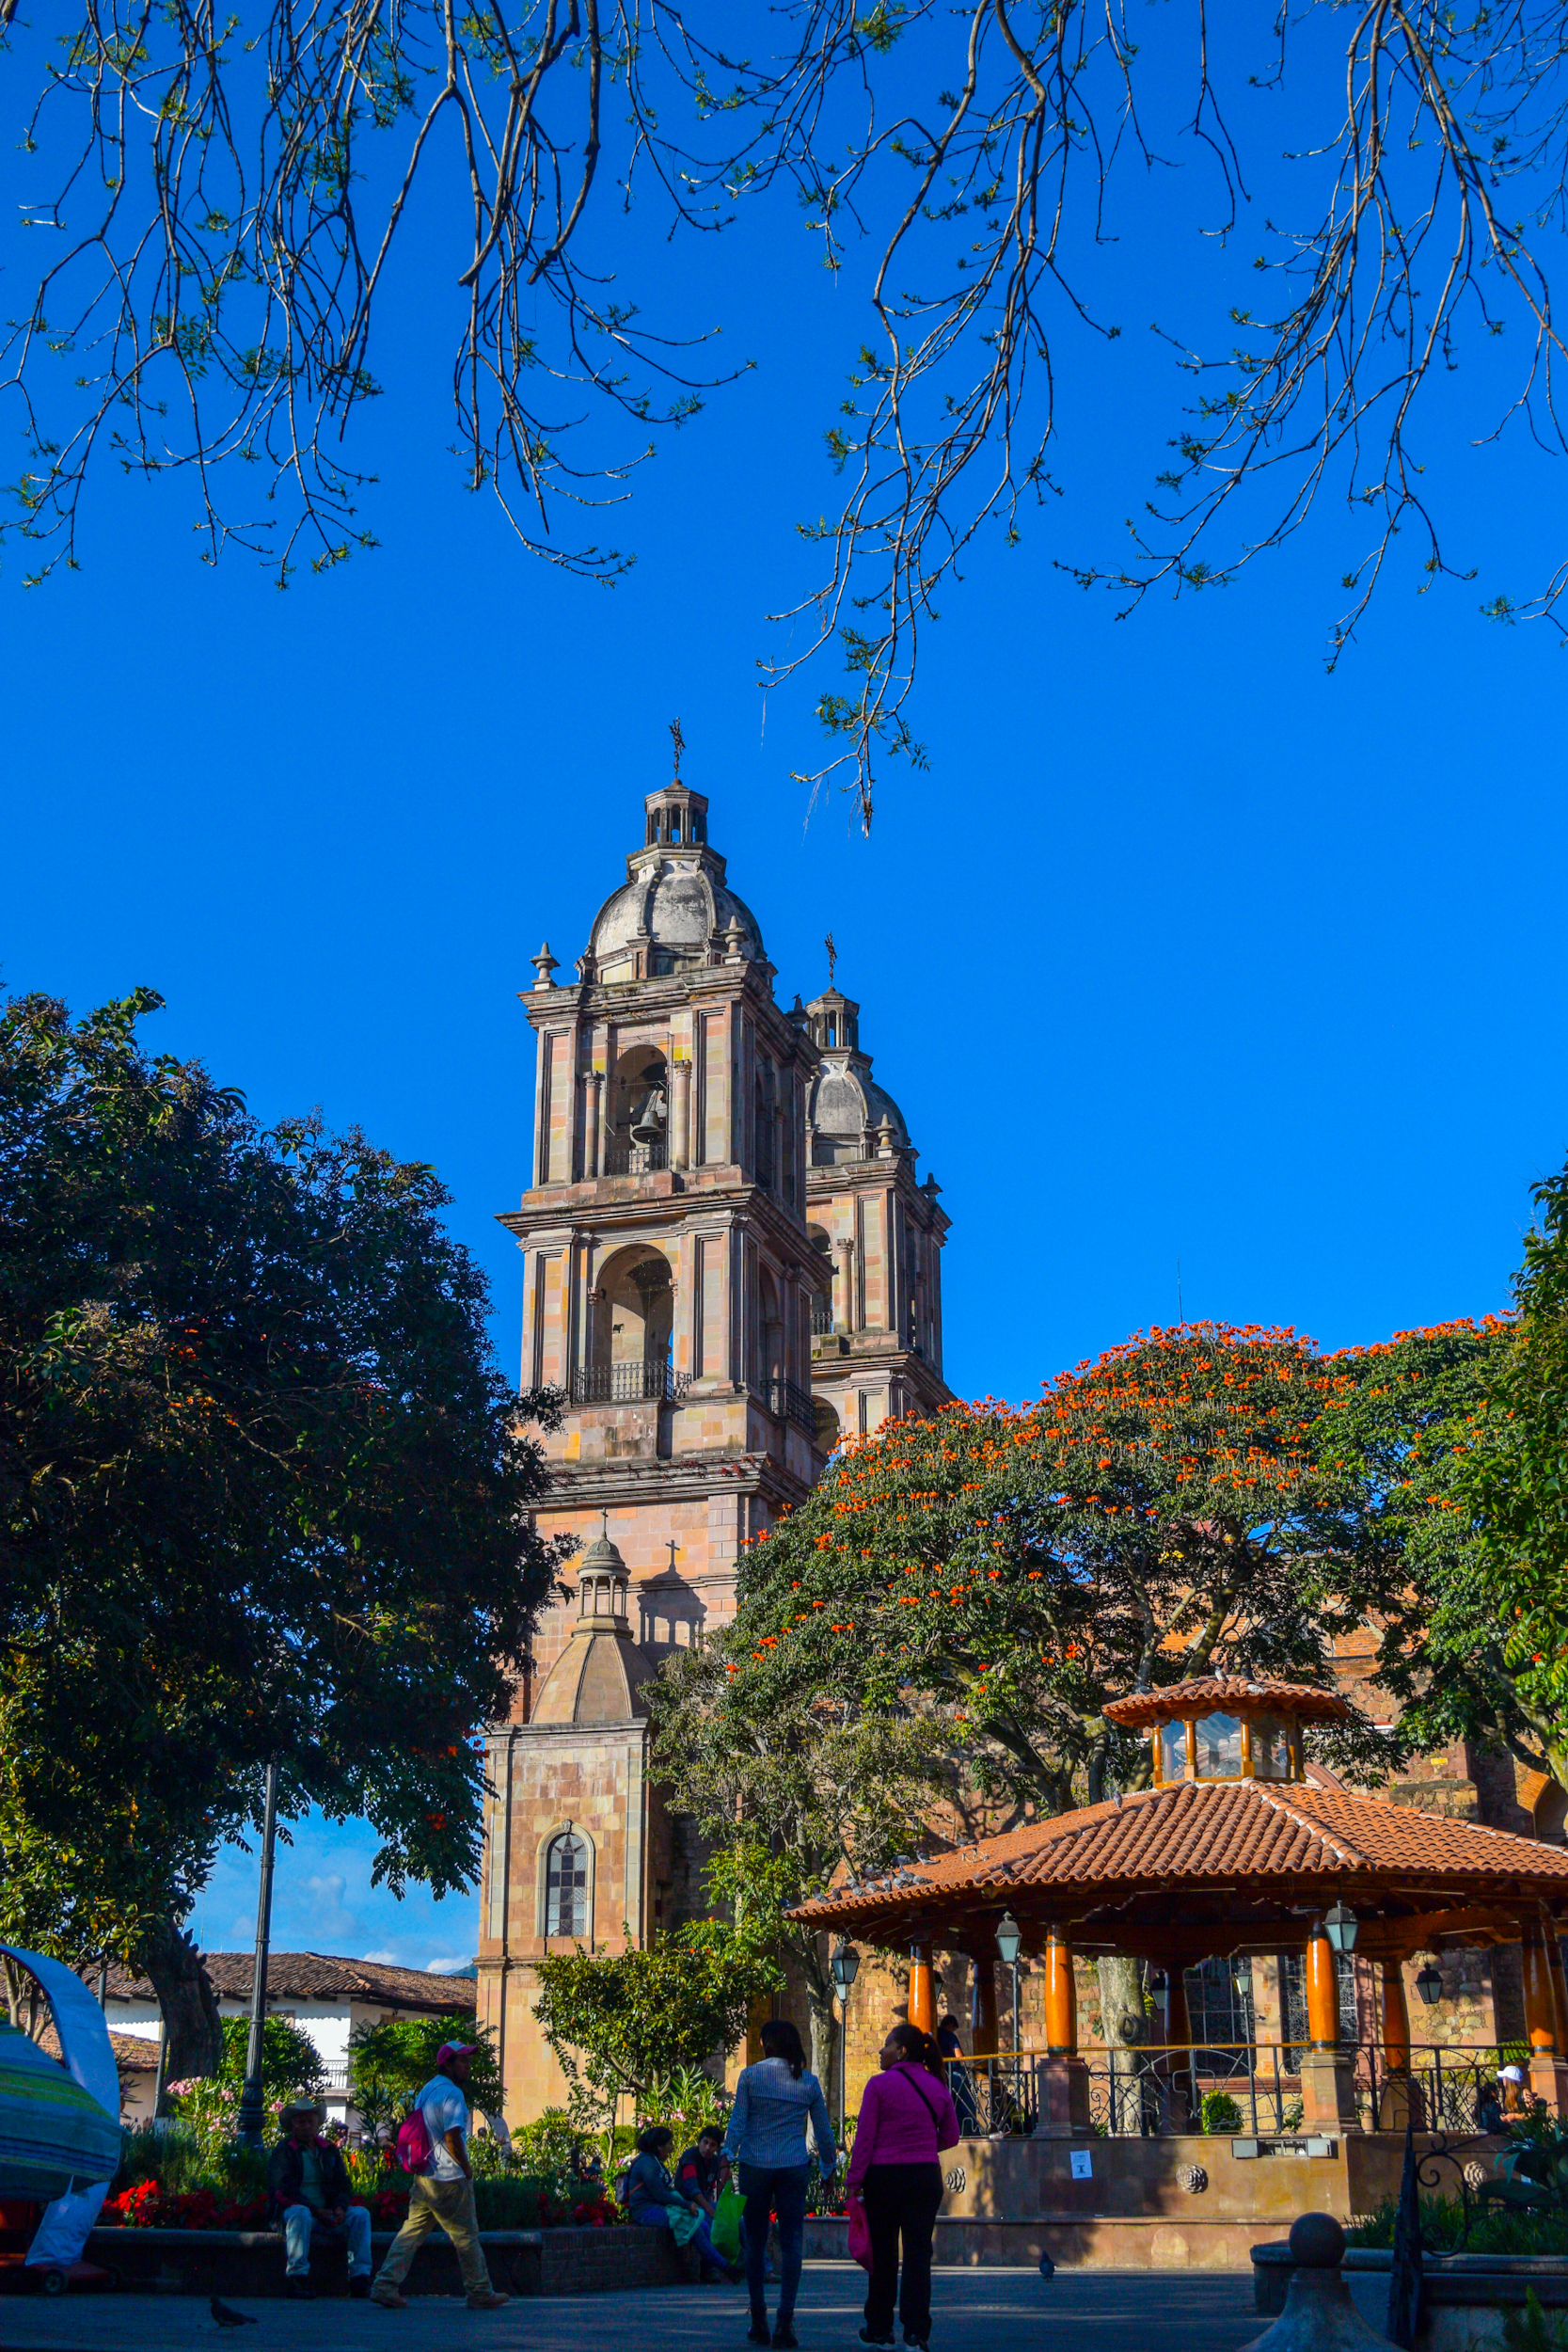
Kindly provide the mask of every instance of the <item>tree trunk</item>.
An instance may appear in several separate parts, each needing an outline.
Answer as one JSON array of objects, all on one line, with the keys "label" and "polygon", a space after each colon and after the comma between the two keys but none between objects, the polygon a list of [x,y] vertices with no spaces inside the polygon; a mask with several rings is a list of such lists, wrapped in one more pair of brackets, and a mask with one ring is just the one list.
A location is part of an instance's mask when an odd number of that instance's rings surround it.
[{"label": "tree trunk", "polygon": [[1138,2131],[1137,2061],[1133,2053],[1148,2039],[1142,1985],[1143,1964],[1139,1959],[1119,1955],[1102,1957],[1097,1964],[1103,2037],[1108,2056],[1111,2132]]},{"label": "tree trunk", "polygon": [[217,2002],[201,1956],[191,1937],[169,1916],[152,1925],[142,1942],[142,1963],[154,1988],[165,2026],[167,2051],[163,2072],[166,2092],[159,2110],[167,2113],[166,2084],[215,2074],[223,2050],[222,2026]]}]

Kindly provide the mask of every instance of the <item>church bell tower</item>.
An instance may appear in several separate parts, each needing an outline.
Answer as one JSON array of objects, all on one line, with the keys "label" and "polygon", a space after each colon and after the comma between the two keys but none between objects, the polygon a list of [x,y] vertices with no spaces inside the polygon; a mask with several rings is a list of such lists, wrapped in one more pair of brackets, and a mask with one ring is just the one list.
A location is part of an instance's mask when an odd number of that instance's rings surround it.
[{"label": "church bell tower", "polygon": [[564,2089],[531,2013],[536,1960],[583,1940],[613,1950],[701,1907],[698,1862],[649,1781],[643,1681],[660,1659],[731,1613],[740,1548],[808,1492],[825,1463],[812,1395],[813,1328],[827,1278],[808,1224],[807,1105],[819,1058],[804,1009],[781,1011],[756,918],[727,884],[724,860],[707,843],[707,802],[677,780],[644,802],[644,842],[626,858],[626,880],[601,907],[572,981],[561,986],[546,945],[523,1002],[537,1037],[534,1162],[519,1207],[501,1216],[525,1257],[522,1388],[557,1387],[568,1401],[562,1428],[546,1438],[551,1494],[537,1521],[546,1534],[568,1533],[592,1549],[580,1565],[594,1601],[553,1612],[539,1628],[535,1676],[514,1722],[494,1727],[479,1963],[480,2015],[499,2042],[509,2114],[533,2114]]}]

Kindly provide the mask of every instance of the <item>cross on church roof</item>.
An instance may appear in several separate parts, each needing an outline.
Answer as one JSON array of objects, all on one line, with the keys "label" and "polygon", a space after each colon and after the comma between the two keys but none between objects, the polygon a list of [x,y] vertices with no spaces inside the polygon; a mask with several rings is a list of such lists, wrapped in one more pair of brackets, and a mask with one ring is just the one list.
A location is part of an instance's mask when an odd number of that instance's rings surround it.
[{"label": "cross on church roof", "polygon": [[675,780],[679,779],[681,757],[685,748],[685,741],[680,721],[677,716],[671,723],[669,730],[673,750],[674,771]]},{"label": "cross on church roof", "polygon": [[834,984],[834,976],[836,964],[836,948],[832,934],[830,930],[824,942],[829,962],[829,984],[831,990]]}]

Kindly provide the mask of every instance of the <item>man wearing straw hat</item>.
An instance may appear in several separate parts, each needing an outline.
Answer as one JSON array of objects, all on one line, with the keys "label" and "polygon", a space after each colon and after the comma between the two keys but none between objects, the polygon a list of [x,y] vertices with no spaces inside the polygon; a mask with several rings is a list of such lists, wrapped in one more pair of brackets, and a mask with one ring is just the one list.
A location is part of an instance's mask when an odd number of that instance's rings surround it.
[{"label": "man wearing straw hat", "polygon": [[362,2299],[369,2296],[371,2277],[371,2215],[365,2206],[351,2204],[352,2186],[339,2148],[322,2136],[323,2110],[307,2097],[286,2103],[281,2119],[286,2137],[269,2156],[268,2182],[274,2217],[281,2217],[286,2247],[288,2293],[300,2299],[312,2299],[314,2292],[309,2283],[309,2254],[313,2232],[318,2226],[347,2236],[350,2296]]}]

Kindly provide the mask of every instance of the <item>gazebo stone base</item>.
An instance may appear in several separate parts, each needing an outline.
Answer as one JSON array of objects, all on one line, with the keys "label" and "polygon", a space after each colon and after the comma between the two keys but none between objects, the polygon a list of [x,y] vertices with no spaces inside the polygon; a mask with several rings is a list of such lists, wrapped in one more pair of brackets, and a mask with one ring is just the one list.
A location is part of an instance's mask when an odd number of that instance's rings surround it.
[{"label": "gazebo stone base", "polygon": [[1086,2065],[1080,2059],[1064,2056],[1042,2058],[1037,2066],[1037,2120],[1034,2139],[1060,2140],[1082,2139],[1089,2135],[1089,2079]]},{"label": "gazebo stone base", "polygon": [[1559,2116],[1568,2115],[1568,2065],[1563,2057],[1539,2051],[1532,2053],[1528,2070],[1530,2093],[1535,2097],[1544,2101],[1552,2114]]},{"label": "gazebo stone base", "polygon": [[1354,2055],[1345,2051],[1305,2050],[1300,2060],[1304,2126],[1308,2132],[1336,2134],[1355,2127],[1356,2112]]},{"label": "gazebo stone base", "polygon": [[[937,2233],[936,2261],[962,2265],[1031,2263],[1046,2251],[1062,2264],[1111,2267],[1247,2267],[1253,2244],[1281,2237],[1303,2211],[1329,2212],[1345,2223],[1399,2193],[1405,2137],[1391,2133],[1296,2135],[1275,2139],[1189,2135],[1137,2138],[962,2140],[942,2159],[947,2186]],[[820,2225],[813,2233],[821,2252],[832,2250],[840,2225]],[[1490,2154],[1507,2142],[1476,2140],[1465,2150],[1490,2165]],[[1418,2155],[1434,2144],[1430,2135],[1416,2136]]]}]

